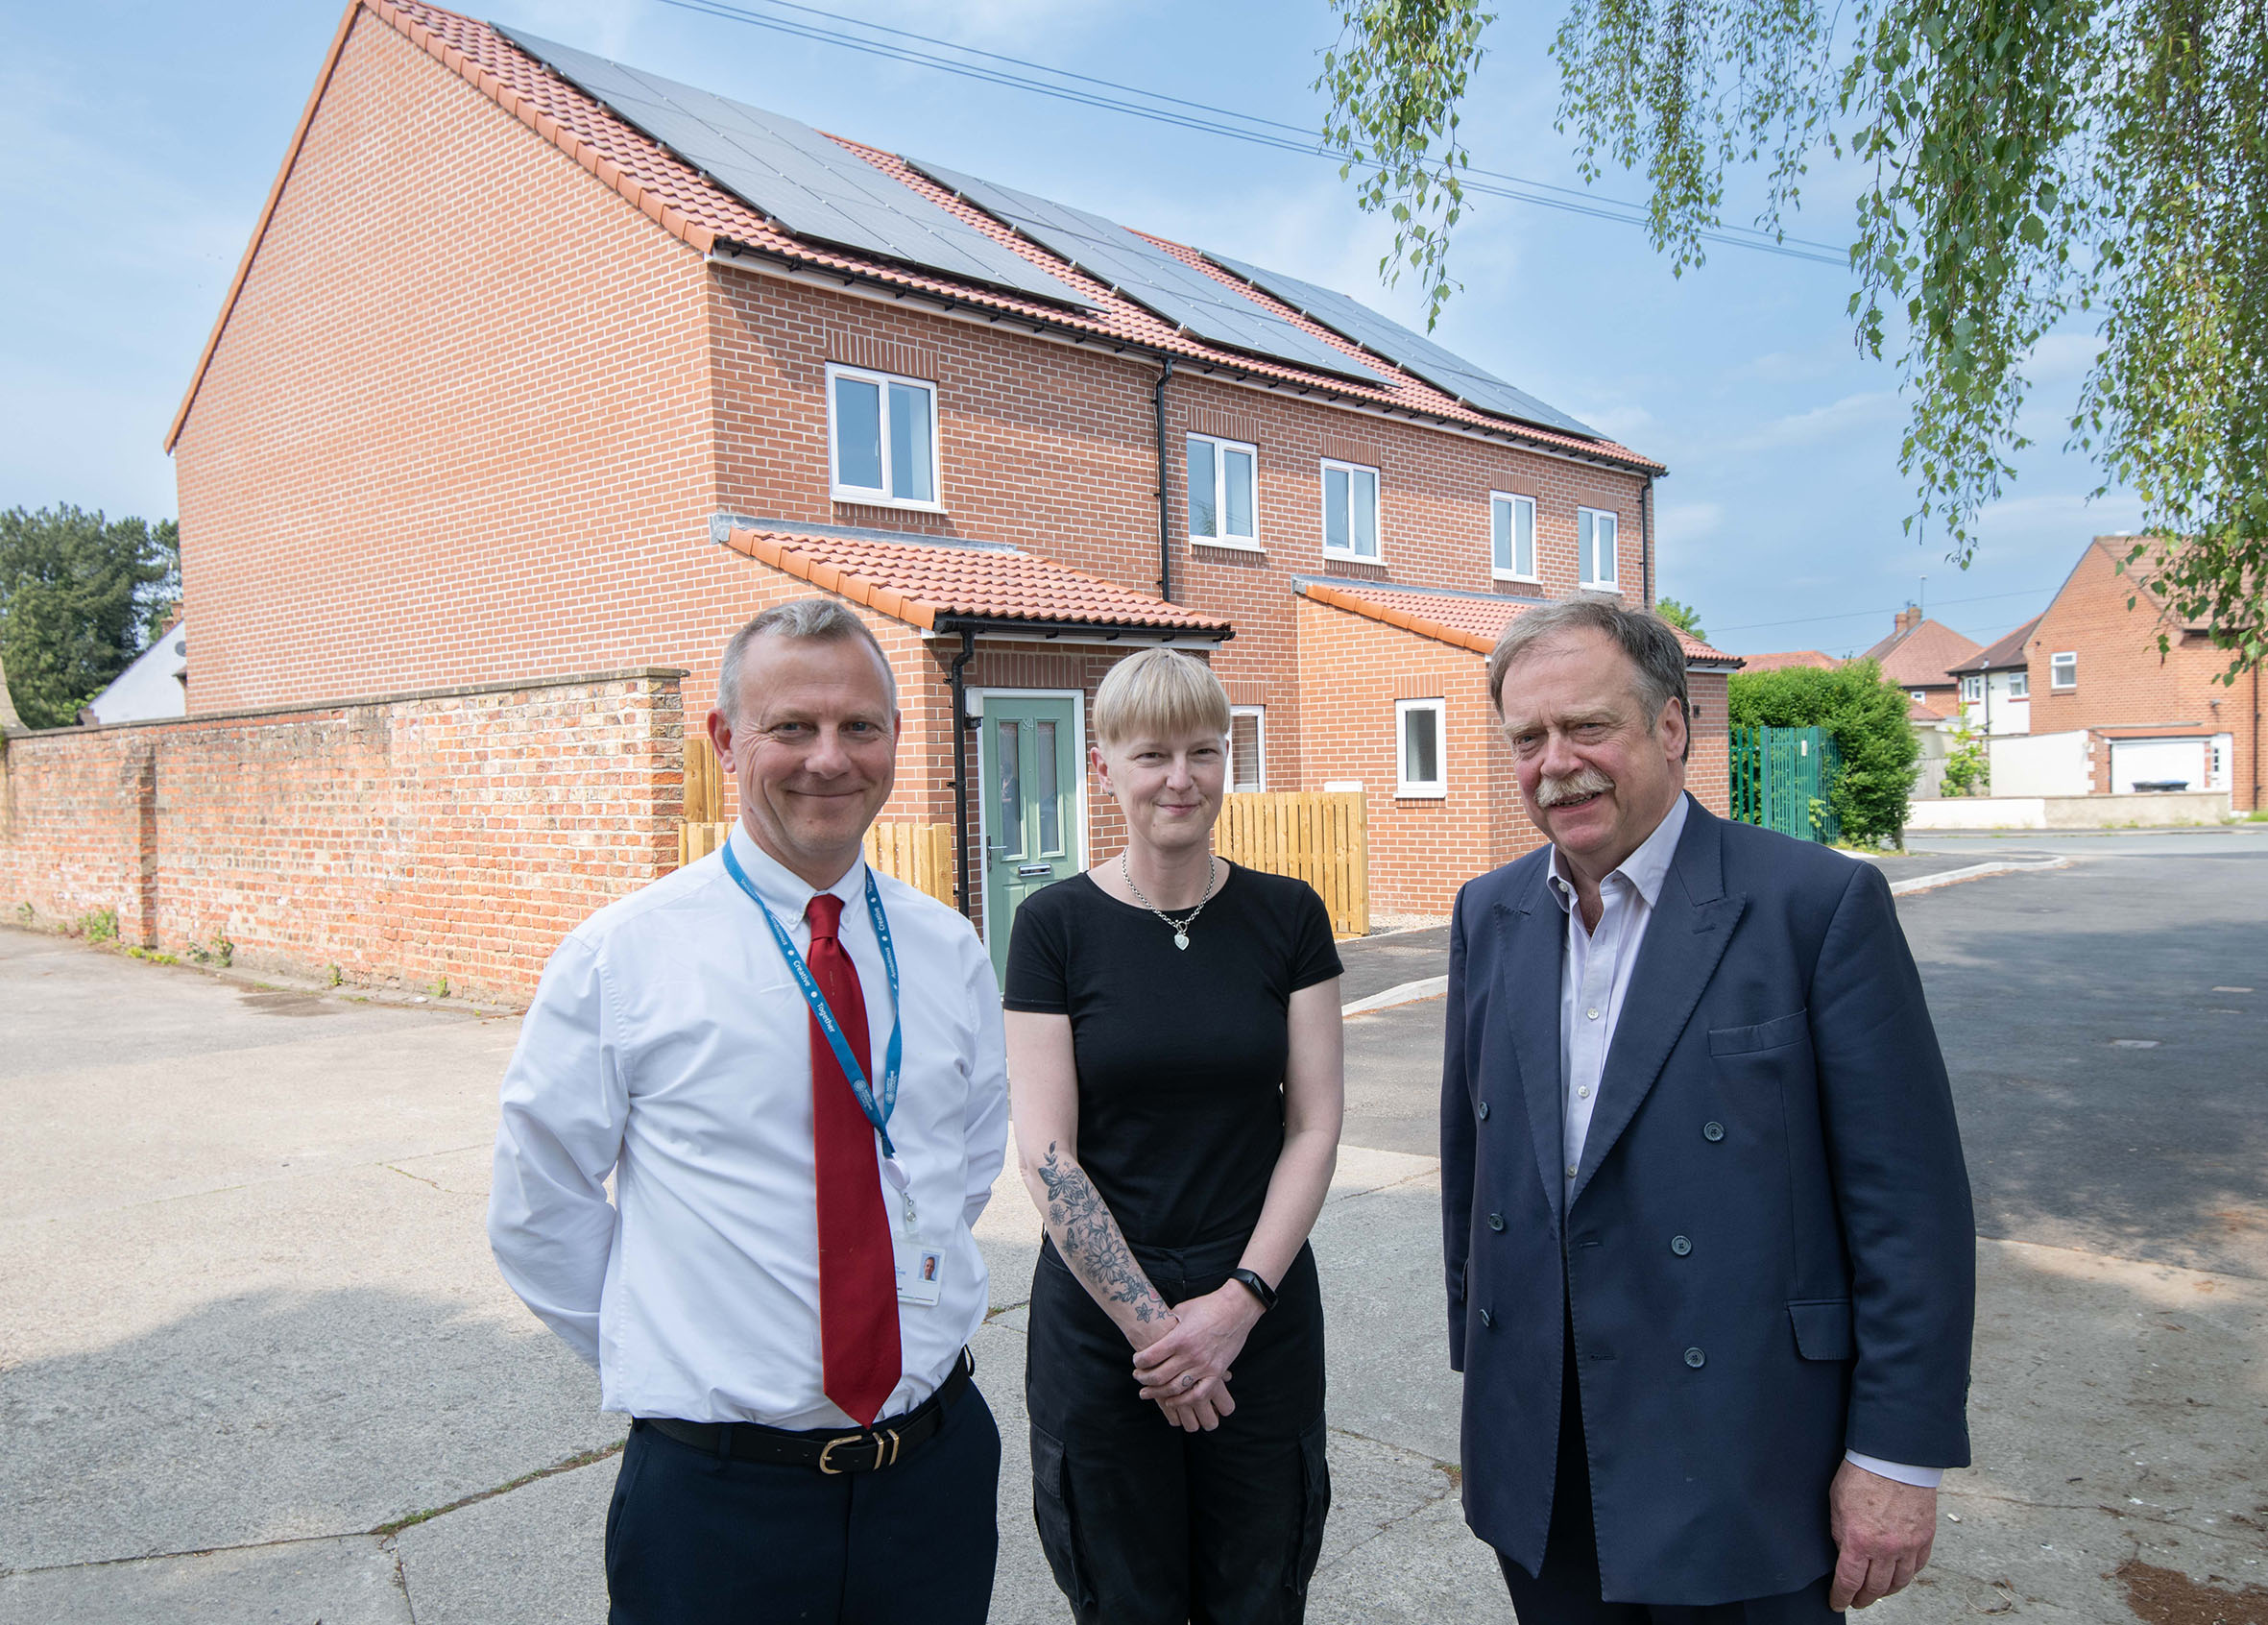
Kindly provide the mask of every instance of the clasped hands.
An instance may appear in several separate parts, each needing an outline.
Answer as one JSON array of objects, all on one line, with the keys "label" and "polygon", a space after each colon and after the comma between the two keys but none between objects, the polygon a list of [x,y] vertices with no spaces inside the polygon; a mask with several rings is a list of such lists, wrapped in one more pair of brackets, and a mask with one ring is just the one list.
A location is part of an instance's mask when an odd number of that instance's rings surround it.
[{"label": "clasped hands", "polygon": [[1142,1398],[1156,1402],[1171,1423],[1191,1432],[1211,1431],[1236,1408],[1227,1387],[1233,1373],[1230,1368],[1262,1312],[1257,1299],[1240,1283],[1232,1280],[1214,1292],[1177,1304],[1161,1334],[1137,1348],[1132,1369]]}]

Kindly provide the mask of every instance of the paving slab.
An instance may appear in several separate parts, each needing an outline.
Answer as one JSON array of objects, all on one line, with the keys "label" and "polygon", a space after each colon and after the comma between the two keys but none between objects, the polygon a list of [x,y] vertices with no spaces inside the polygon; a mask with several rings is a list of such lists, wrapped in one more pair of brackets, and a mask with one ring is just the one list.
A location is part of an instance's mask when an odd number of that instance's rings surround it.
[{"label": "paving slab", "polygon": [[618,1452],[596,1462],[545,1477],[401,1530],[394,1541],[408,1595],[414,1599],[417,1625],[597,1625],[607,1613],[603,1547],[606,1517],[619,1464]]},{"label": "paving slab", "polygon": [[413,1615],[393,1553],[373,1537],[298,1541],[242,1549],[0,1575],[0,1625],[245,1625],[275,1620],[279,1625],[412,1625]]}]

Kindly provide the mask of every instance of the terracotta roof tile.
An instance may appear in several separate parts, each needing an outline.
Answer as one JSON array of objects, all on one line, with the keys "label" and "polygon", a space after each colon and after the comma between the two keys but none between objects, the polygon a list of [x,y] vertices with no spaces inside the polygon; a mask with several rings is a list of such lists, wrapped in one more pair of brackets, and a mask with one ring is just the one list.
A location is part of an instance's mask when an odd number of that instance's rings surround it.
[{"label": "terracotta roof tile", "polygon": [[1980,644],[1933,619],[1925,619],[1904,632],[1894,632],[1858,658],[1877,660],[1887,680],[1904,689],[1946,686],[1949,667],[1980,652]]},{"label": "terracotta roof tile", "polygon": [[[1545,601],[1437,589],[1415,589],[1363,581],[1295,577],[1293,590],[1314,600],[1485,655],[1517,615]],[[1742,660],[1677,630],[1690,663],[1735,666]]]},{"label": "terracotta roof tile", "polygon": [[1745,670],[1750,673],[1798,667],[1833,669],[1842,663],[1838,660],[1817,649],[1748,654],[1743,656]]},{"label": "terracotta roof tile", "polygon": [[1194,250],[1161,239],[1150,239],[1251,300],[1388,376],[1387,384],[1371,386],[1194,340],[1141,306],[1108,290],[885,152],[835,135],[844,148],[1077,289],[1098,307],[1086,313],[936,273],[822,245],[792,236],[535,61],[487,24],[420,0],[360,0],[363,5],[701,253],[731,244],[772,259],[1008,313],[1061,331],[1133,344],[1190,362],[1298,390],[1475,427],[1647,473],[1661,473],[1664,466],[1610,440],[1594,441],[1474,411],[1435,387],[1390,367],[1210,265]]},{"label": "terracotta roof tile", "polygon": [[1030,553],[1006,546],[919,540],[884,541],[870,536],[732,524],[721,535],[727,546],[792,576],[918,627],[947,629],[958,621],[1168,632],[1218,640],[1233,635],[1230,621],[1152,598]]}]

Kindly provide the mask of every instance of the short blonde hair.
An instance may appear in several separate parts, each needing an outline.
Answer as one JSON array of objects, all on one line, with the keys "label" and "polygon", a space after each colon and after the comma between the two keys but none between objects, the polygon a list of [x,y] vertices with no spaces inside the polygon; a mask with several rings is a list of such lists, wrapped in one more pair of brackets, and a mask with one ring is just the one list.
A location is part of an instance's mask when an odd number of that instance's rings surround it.
[{"label": "short blonde hair", "polygon": [[1231,729],[1230,702],[1223,687],[1207,664],[1169,648],[1157,647],[1134,655],[1115,665],[1098,688],[1094,704],[1094,722],[1098,742],[1107,748],[1141,738],[1164,739],[1201,732],[1224,739]]}]

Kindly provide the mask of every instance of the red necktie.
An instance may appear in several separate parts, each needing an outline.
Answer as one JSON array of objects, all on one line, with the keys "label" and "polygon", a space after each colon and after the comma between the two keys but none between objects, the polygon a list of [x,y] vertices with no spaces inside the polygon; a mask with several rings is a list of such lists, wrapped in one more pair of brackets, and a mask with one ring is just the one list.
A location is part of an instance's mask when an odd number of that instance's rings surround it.
[{"label": "red necktie", "polygon": [[[829,1398],[863,1426],[870,1425],[901,1379],[902,1361],[891,1233],[876,1162],[875,1134],[815,1015],[809,1018],[818,1226],[823,1388]],[[837,938],[843,900],[825,892],[812,896],[806,914],[811,934],[808,965],[873,1089],[880,1090],[871,1064],[867,1014],[856,967]]]}]

